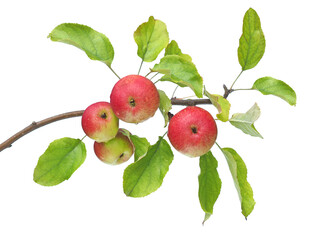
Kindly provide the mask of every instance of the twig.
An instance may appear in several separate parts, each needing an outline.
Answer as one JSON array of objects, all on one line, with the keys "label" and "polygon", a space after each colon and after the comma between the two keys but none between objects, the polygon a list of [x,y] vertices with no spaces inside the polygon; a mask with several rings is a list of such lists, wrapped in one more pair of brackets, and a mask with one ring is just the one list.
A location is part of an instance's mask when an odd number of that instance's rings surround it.
[{"label": "twig", "polygon": [[13,143],[22,137],[36,129],[37,129],[48,124],[61,120],[74,117],[82,116],[82,115],[84,111],[82,110],[78,111],[68,112],[47,118],[38,122],[33,122],[28,126],[15,134],[4,142],[0,144],[0,152],[7,148],[11,147]]},{"label": "twig", "polygon": [[171,100],[171,104],[174,105],[191,106],[199,105],[204,104],[212,104],[210,100],[211,99],[180,99],[174,98],[172,99]]},{"label": "twig", "polygon": [[[0,145],[0,152],[7,148],[11,147],[13,143],[22,137],[31,132],[39,128],[54,122],[65,119],[82,116],[84,110],[78,110],[80,111],[75,111],[64,113],[54,116],[45,119],[37,122],[32,122],[31,124],[15,134],[8,139],[2,143]],[[189,99],[185,100],[173,98],[171,101],[172,105],[193,106],[201,104],[211,104],[210,100],[208,99]]]}]

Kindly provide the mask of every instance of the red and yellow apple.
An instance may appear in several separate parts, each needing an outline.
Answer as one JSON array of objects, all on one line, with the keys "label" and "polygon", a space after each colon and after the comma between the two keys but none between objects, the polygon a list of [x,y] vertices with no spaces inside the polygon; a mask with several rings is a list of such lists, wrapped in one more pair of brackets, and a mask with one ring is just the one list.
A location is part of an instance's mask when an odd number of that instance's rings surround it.
[{"label": "red and yellow apple", "polygon": [[107,142],[95,142],[94,145],[94,151],[96,155],[102,162],[114,165],[120,164],[130,159],[134,152],[134,146],[129,137],[126,130],[120,128],[116,136],[112,139]]},{"label": "red and yellow apple", "polygon": [[159,94],[153,82],[146,78],[142,76],[138,75],[128,75],[117,82],[114,86],[111,93],[110,98],[110,102],[113,110],[116,116],[120,119],[125,122],[132,123],[139,123],[144,121],[148,119],[153,116],[157,110],[159,106],[160,101]]},{"label": "red and yellow apple", "polygon": [[169,123],[168,130],[168,137],[173,147],[178,151],[187,156],[192,157],[197,157],[202,155],[208,152],[211,148],[215,142],[217,137],[217,128],[216,123],[214,119],[210,113],[204,109],[194,106],[189,106],[180,111],[172,117]]},{"label": "red and yellow apple", "polygon": [[82,116],[82,127],[87,136],[94,140],[98,142],[105,142],[115,137],[118,131],[119,127],[119,120],[116,116],[113,111],[110,103],[106,102],[98,102],[93,104],[86,108]]}]

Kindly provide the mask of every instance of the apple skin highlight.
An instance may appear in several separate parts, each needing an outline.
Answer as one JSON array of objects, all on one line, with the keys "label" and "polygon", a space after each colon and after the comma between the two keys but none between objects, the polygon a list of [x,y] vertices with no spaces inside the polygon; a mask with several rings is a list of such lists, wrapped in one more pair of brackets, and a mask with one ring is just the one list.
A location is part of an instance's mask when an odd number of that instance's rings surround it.
[{"label": "apple skin highlight", "polygon": [[208,152],[211,148],[215,142],[217,137],[217,128],[215,120],[209,112],[201,108],[194,106],[190,106],[182,110],[173,116],[169,123],[168,132],[168,137],[173,147],[178,151],[187,156],[192,157],[197,157],[202,155]]},{"label": "apple skin highlight", "polygon": [[148,119],[154,115],[158,108],[160,103],[160,99],[159,94],[153,82],[146,78],[142,76],[138,75],[128,75],[117,82],[114,86],[111,93],[110,98],[110,102],[113,110],[116,116],[120,119],[125,122],[132,123],[139,123],[144,121]]}]

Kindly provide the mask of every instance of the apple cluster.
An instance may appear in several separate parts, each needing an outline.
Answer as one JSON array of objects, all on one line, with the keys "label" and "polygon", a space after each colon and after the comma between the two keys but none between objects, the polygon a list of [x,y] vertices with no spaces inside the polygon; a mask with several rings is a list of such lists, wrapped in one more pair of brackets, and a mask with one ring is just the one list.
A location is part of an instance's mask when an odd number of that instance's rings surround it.
[{"label": "apple cluster", "polygon": [[140,123],[148,119],[154,115],[159,106],[160,101],[158,92],[153,83],[148,79],[139,75],[129,75],[119,80],[114,86],[111,92],[110,98],[110,102],[98,102],[87,107],[82,116],[82,127],[87,136],[94,140],[94,151],[97,157],[102,161],[106,163],[115,165],[125,162],[130,159],[134,152],[134,146],[130,139],[130,133],[125,129],[119,127],[119,119],[125,122],[132,123]]},{"label": "apple cluster", "polygon": [[[102,161],[106,163],[115,165],[125,162],[130,159],[134,152],[134,146],[130,138],[130,133],[127,129],[119,128],[119,120],[129,123],[140,123],[154,116],[160,104],[160,97],[158,91],[153,82],[145,77],[138,75],[128,75],[117,82],[112,89],[110,97],[110,102],[98,102],[87,107],[82,116],[82,127],[87,136],[94,140],[94,151],[97,157]],[[215,142],[217,135],[217,127],[214,119],[209,112],[201,108],[194,106],[188,106],[173,116],[169,122],[168,131],[168,137],[173,147],[180,152],[190,157],[195,157],[200,156],[208,152]]]}]

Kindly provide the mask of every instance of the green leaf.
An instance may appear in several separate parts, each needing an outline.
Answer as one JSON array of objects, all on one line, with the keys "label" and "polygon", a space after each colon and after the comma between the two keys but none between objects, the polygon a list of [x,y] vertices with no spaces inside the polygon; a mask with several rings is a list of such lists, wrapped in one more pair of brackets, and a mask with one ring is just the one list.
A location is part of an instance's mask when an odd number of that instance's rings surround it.
[{"label": "green leaf", "polygon": [[245,133],[255,137],[258,137],[263,138],[260,133],[256,130],[254,126],[254,122],[259,118],[260,114],[260,109],[256,103],[245,113],[239,113],[233,114],[230,120],[229,121],[232,125],[241,130]]},{"label": "green leaf", "polygon": [[51,32],[48,37],[53,41],[61,42],[75,46],[84,51],[90,59],[100,61],[106,64],[110,67],[114,57],[114,50],[112,45],[107,37],[103,34],[98,32],[87,26],[73,23],[66,23],[59,25],[55,28]]},{"label": "green leaf", "polygon": [[231,105],[228,100],[223,97],[223,96],[216,94],[210,94],[206,89],[204,91],[204,95],[208,97],[213,105],[216,107],[219,113],[216,115],[218,119],[224,122],[228,121],[229,119],[229,113]]},{"label": "green leaf", "polygon": [[152,71],[161,73],[166,75],[160,79],[163,81],[170,81],[177,84],[182,87],[186,87],[187,86],[191,88],[195,93],[198,98],[202,98],[203,84],[203,79],[199,74],[194,64],[191,62],[180,56],[174,55],[167,55],[161,59],[159,64],[157,64],[153,67]]},{"label": "green leaf", "polygon": [[261,59],[264,54],[265,50],[265,38],[261,26],[260,19],[256,11],[251,8],[246,12],[243,21],[243,27],[242,34],[239,41],[238,55],[238,59],[243,71],[250,69],[256,66]]},{"label": "green leaf", "polygon": [[255,203],[253,196],[253,192],[251,187],[247,180],[247,169],[245,163],[235,150],[231,148],[223,148],[222,151],[225,156],[229,166],[230,171],[234,181],[235,186],[238,192],[239,197],[241,204],[242,214],[247,218],[253,210]]},{"label": "green leaf", "polygon": [[174,40],[172,40],[167,46],[165,50],[165,56],[170,55],[176,55],[181,57],[187,60],[188,61],[192,61],[192,58],[187,54],[183,54],[176,41]]},{"label": "green leaf", "polygon": [[154,61],[162,50],[168,45],[169,41],[169,37],[165,23],[159,20],[156,20],[151,16],[148,21],[140,25],[134,33],[134,39],[138,46],[137,54],[142,60],[146,62],[150,62]]},{"label": "green leaf", "polygon": [[173,154],[169,145],[163,138],[164,137],[160,137],[156,144],[150,146],[146,155],[138,161],[134,162],[125,169],[123,177],[123,186],[124,192],[127,196],[136,197],[142,197],[146,196],[155,191],[160,187],[166,174],[173,159]]},{"label": "green leaf", "polygon": [[160,103],[159,107],[160,111],[161,112],[163,116],[165,121],[165,126],[163,127],[166,127],[169,121],[169,117],[168,114],[169,112],[172,108],[171,100],[168,97],[164,91],[160,90],[158,90],[160,98]]},{"label": "green leaf", "polygon": [[212,214],[208,213],[205,213],[205,215],[204,219],[202,223],[204,225],[205,222],[210,218]]},{"label": "green leaf", "polygon": [[205,214],[204,223],[208,219],[213,212],[213,207],[220,193],[221,187],[221,180],[217,171],[218,163],[214,156],[213,156],[211,151],[208,152],[200,157],[200,166],[201,172],[198,177],[199,183],[199,190],[198,194],[201,206]]},{"label": "green leaf", "polygon": [[141,138],[135,135],[131,135],[130,138],[135,147],[134,158],[134,160],[135,162],[139,160],[143,157],[144,157],[147,152],[150,145],[150,144],[146,138]]},{"label": "green leaf", "polygon": [[33,178],[35,182],[41,185],[46,186],[53,186],[59,184],[64,181],[69,179],[74,172],[81,166],[84,161],[86,157],[86,149],[84,143],[80,139],[66,138],[62,138],[52,142],[46,150],[43,155],[41,155],[35,168]]},{"label": "green leaf", "polygon": [[253,89],[260,91],[261,93],[265,95],[269,95],[270,94],[281,98],[290,104],[290,105],[295,106],[296,104],[296,94],[294,90],[288,85],[284,82],[280,80],[275,79],[271,77],[264,77],[255,81],[252,88]]}]

